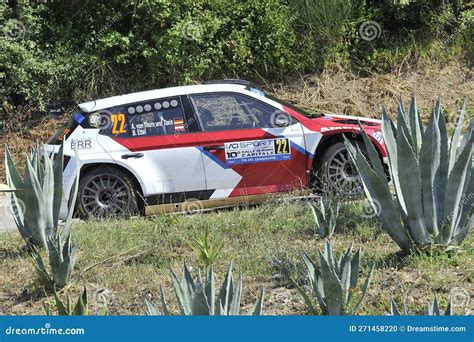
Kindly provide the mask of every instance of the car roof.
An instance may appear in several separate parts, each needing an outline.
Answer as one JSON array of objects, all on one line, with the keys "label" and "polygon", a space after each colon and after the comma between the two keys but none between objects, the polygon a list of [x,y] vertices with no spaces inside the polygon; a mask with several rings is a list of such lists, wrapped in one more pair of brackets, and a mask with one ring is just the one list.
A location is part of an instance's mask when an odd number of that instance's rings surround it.
[{"label": "car roof", "polygon": [[210,84],[201,84],[197,85],[173,87],[139,92],[104,98],[79,104],[80,109],[86,112],[90,112],[97,111],[112,107],[150,100],[167,97],[198,93],[207,92],[212,92],[235,91],[240,92],[245,89],[246,86],[242,84],[214,83]]}]

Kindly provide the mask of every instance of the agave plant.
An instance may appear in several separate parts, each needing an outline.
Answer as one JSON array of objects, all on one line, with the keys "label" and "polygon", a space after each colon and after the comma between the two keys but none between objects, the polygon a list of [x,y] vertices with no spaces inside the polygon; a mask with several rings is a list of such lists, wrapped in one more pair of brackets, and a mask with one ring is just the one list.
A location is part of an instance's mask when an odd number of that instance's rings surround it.
[{"label": "agave plant", "polygon": [[[33,150],[31,156],[26,160],[25,173],[22,178],[12,159],[10,152],[6,148],[6,168],[8,188],[0,191],[7,192],[16,224],[22,236],[31,250],[34,264],[41,283],[46,287],[50,289],[63,287],[69,282],[75,263],[77,251],[77,247],[72,245],[70,228],[72,224],[72,217],[78,189],[78,183],[76,179],[73,197],[69,204],[69,210],[67,219],[63,227],[59,230],[59,213],[62,197],[63,151],[62,144],[57,155],[49,157],[44,147]],[[50,270],[46,267],[39,248],[43,248],[47,251]],[[79,171],[79,159],[76,151],[76,176]]]},{"label": "agave plant", "polygon": [[[392,194],[379,157],[366,134],[361,132],[366,147],[368,159],[364,156],[359,147],[346,140],[348,151],[357,168],[363,182],[365,192],[384,228],[401,249],[405,252],[435,244],[443,245],[447,247],[459,245],[474,225],[473,206],[474,196],[473,147],[474,137],[472,120],[469,129],[461,140],[461,132],[464,121],[466,102],[462,107],[455,130],[449,142],[448,135],[441,108],[440,100],[438,99],[426,129],[423,128],[415,97],[413,96],[407,118],[401,99],[398,108],[398,116],[397,127],[383,109],[382,114],[382,131],[388,154],[390,178],[394,183],[395,198]],[[383,210],[376,210],[379,206]]]},{"label": "agave plant", "polygon": [[36,246],[32,246],[32,256],[34,265],[40,282],[48,289],[61,288],[65,286],[70,280],[75,265],[78,246],[71,244],[71,234],[69,231],[64,238],[59,232],[47,239],[48,247],[48,258],[51,271],[49,271],[43,260],[41,253]]},{"label": "agave plant", "polygon": [[[392,297],[391,302],[391,315],[394,316],[406,315],[410,315],[409,312],[408,307],[404,299],[401,313],[394,299]],[[438,300],[436,292],[434,296],[433,302],[429,303],[427,312],[429,316],[441,316],[441,311],[439,307]],[[448,305],[446,310],[444,313],[445,316],[453,316],[452,303],[452,299],[450,296]]]},{"label": "agave plant", "polygon": [[[27,158],[24,175],[21,176],[11,157],[10,151],[6,147],[5,156],[7,186],[11,189],[4,189],[0,192],[6,192],[10,202],[15,222],[21,235],[28,244],[47,249],[48,245],[48,238],[53,236],[58,232],[59,214],[62,199],[63,155],[63,147],[62,144],[56,157],[50,157],[44,148],[33,149],[31,155]],[[69,214],[63,230],[68,231],[72,223],[72,218],[77,192],[77,185],[69,205]]]},{"label": "agave plant", "polygon": [[332,236],[335,230],[337,222],[339,216],[340,206],[340,202],[336,200],[333,196],[329,195],[324,197],[319,200],[318,204],[309,203],[310,208],[311,208],[316,225],[316,231],[321,238],[328,238]]},{"label": "agave plant", "polygon": [[[84,286],[84,290],[82,294],[78,299],[73,309],[69,294],[67,294],[67,299],[65,304],[59,297],[55,290],[54,292],[55,303],[58,316],[83,316],[88,315],[88,306],[87,291]],[[53,312],[50,306],[45,306],[45,311],[46,315],[53,315]]]},{"label": "agave plant", "polygon": [[375,267],[375,263],[372,267],[361,290],[361,294],[355,304],[352,303],[353,295],[357,290],[357,284],[359,276],[360,256],[360,249],[353,256],[352,251],[352,243],[344,255],[343,255],[336,261],[330,240],[326,242],[326,248],[323,252],[319,251],[320,267],[306,254],[303,255],[303,259],[307,267],[312,293],[308,294],[302,287],[296,284],[297,288],[303,297],[307,306],[312,314],[318,314],[313,298],[317,299],[321,311],[323,315],[338,315],[355,314],[362,304],[368,289]]},{"label": "agave plant", "polygon": [[[198,270],[197,282],[194,282],[185,262],[184,265],[181,281],[171,269],[171,276],[181,315],[191,316],[200,315],[218,315],[222,316],[233,315],[240,315],[240,305],[242,290],[242,274],[240,274],[235,285],[232,274],[232,262],[231,262],[216,302],[215,276],[212,266],[207,269],[205,284],[202,280],[201,270]],[[251,315],[262,315],[264,291],[262,288],[259,298],[249,313]],[[149,299],[145,296],[145,303],[148,315],[163,315]],[[160,286],[160,293],[161,304],[164,315],[171,315],[170,311],[166,302],[163,286]]]}]

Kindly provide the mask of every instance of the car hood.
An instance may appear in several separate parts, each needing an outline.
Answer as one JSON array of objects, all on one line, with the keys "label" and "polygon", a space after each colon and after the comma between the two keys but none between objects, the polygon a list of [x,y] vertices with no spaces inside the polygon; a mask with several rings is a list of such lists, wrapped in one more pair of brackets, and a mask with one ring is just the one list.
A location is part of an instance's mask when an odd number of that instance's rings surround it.
[{"label": "car hood", "polygon": [[381,120],[370,118],[354,116],[342,115],[326,115],[314,118],[309,118],[301,123],[308,128],[312,130],[321,131],[321,133],[332,131],[350,131],[359,130],[359,124],[361,124],[364,131],[369,132],[377,131],[381,131]]}]

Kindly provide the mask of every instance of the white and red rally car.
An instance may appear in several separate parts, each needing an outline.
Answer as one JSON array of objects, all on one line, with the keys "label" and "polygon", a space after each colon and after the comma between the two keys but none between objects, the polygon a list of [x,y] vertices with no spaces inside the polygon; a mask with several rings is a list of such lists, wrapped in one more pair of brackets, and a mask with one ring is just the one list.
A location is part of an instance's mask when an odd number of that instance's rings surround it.
[{"label": "white and red rally car", "polygon": [[361,191],[360,180],[348,156],[343,140],[343,132],[349,139],[360,140],[359,121],[383,159],[386,155],[379,120],[363,118],[320,114],[310,116],[302,110],[278,100],[250,86],[248,82],[236,80],[225,80],[196,85],[153,90],[106,98],[81,104],[69,123],[55,134],[48,143],[51,150],[64,141],[65,166],[64,171],[64,194],[61,217],[65,217],[76,171],[75,150],[79,153],[81,165],[77,210],[80,216],[128,215],[141,212],[149,214],[159,211],[189,211],[205,208],[227,206],[260,201],[270,194],[313,189],[318,180],[325,179],[330,186],[357,193]]}]

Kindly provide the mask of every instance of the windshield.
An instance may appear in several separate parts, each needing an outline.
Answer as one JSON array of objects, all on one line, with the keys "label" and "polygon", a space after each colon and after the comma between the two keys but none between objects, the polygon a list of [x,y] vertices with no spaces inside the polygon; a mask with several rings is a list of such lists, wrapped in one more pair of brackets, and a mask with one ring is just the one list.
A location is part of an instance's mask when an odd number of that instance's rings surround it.
[{"label": "windshield", "polygon": [[290,103],[263,92],[263,91],[248,87],[247,89],[254,92],[258,92],[261,95],[272,100],[281,104],[306,117],[311,118],[324,116],[324,114],[320,113],[314,113],[308,112]]}]

